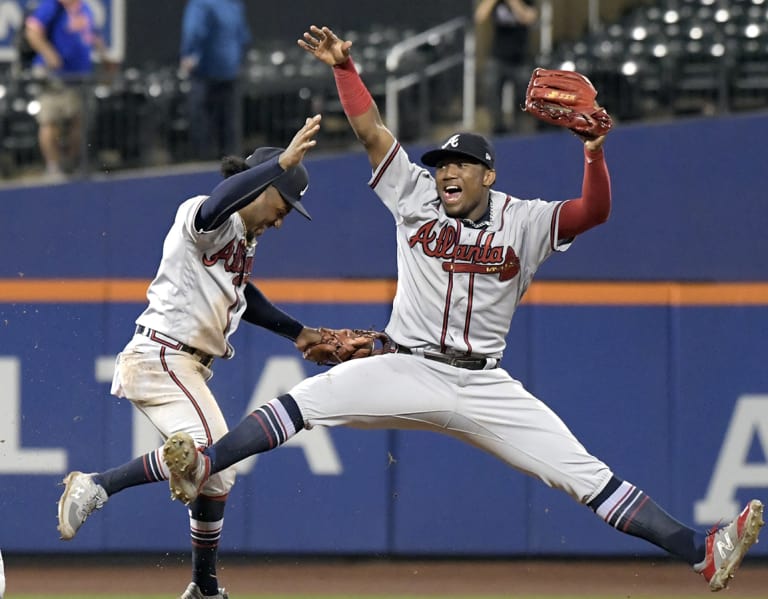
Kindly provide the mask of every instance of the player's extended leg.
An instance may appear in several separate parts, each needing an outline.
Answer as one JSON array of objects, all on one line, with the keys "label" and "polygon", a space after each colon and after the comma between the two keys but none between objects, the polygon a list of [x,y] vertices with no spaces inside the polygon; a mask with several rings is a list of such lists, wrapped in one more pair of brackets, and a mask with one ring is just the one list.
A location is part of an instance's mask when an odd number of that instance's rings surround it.
[{"label": "player's extended leg", "polygon": [[452,434],[497,456],[515,468],[537,477],[550,486],[563,490],[575,499],[591,508],[598,516],[618,531],[644,539],[688,563],[704,576],[713,592],[725,587],[751,545],[755,543],[762,524],[762,503],[753,500],[732,523],[708,535],[686,526],[669,515],[644,492],[630,483],[617,478],[606,465],[588,452],[555,413],[502,370],[479,375],[486,378],[483,397],[466,396],[459,410],[476,428],[470,436],[464,433],[465,426],[451,430]]},{"label": "player's extended leg", "polygon": [[[151,345],[138,352],[124,351],[119,357],[113,389],[114,394],[131,399],[132,403],[146,415],[165,439],[179,430],[185,431],[197,446],[206,446],[227,432],[226,422],[206,382],[211,372],[188,354],[165,352],[161,361],[156,353],[161,347]],[[171,474],[161,458],[162,450],[156,450],[116,468],[96,474],[71,473],[65,480],[67,486],[60,502],[60,528],[72,538],[89,514],[103,506],[109,495],[131,486],[170,479]],[[211,477],[203,487],[200,501],[190,513],[190,532],[192,540],[192,583],[183,597],[224,597],[223,592],[219,590],[216,571],[216,560],[227,494],[235,480],[234,470],[228,470]]]},{"label": "player's extended leg", "polygon": [[[402,377],[404,367],[413,357],[397,354],[388,354],[343,363],[323,373],[302,381],[286,394],[274,399],[251,413],[227,434],[211,446],[199,451],[190,437],[182,433],[170,436],[164,447],[164,459],[171,472],[170,484],[172,496],[187,503],[194,499],[208,476],[247,457],[273,449],[282,444],[308,424],[328,426],[347,425],[363,428],[405,428],[441,430],[453,413],[453,401],[445,389],[446,373],[431,371],[423,366],[426,360],[413,361],[417,371],[414,376]],[[400,378],[408,378],[402,388],[397,385]],[[452,366],[444,367],[457,372]]]},{"label": "player's extended leg", "polygon": [[630,483],[613,476],[603,490],[587,504],[593,511],[607,523],[620,531],[649,541],[692,565],[695,571],[703,575],[713,592],[725,588],[751,546],[756,542],[763,523],[763,504],[757,500],[750,501],[739,515],[730,523],[705,535],[686,526],[671,517],[646,494]]},{"label": "player's extended leg", "polygon": [[[127,397],[153,424],[164,438],[177,430],[185,430],[196,437],[206,437],[204,430],[211,428],[203,419],[210,412],[214,420],[223,420],[214,399],[196,368],[200,366],[190,358],[182,356],[183,363],[174,365],[202,409],[197,409],[186,394],[179,391],[176,380],[168,375],[159,358],[151,353],[137,354],[124,352],[118,359],[113,386],[113,393],[121,397]],[[65,487],[58,504],[58,529],[63,540],[71,540],[86,520],[94,511],[102,508],[110,496],[130,487],[169,479],[170,473],[162,460],[162,447],[111,469],[98,473],[70,472],[63,480]],[[178,362],[177,358],[168,355],[169,360]],[[227,430],[224,424],[221,435]]]},{"label": "player's extended leg", "polygon": [[170,473],[161,458],[162,447],[120,466],[101,473],[85,473],[78,471],[70,472],[63,480],[65,487],[58,504],[58,529],[62,540],[71,540],[92,512],[102,508],[110,496],[128,487],[159,481],[168,480]]},{"label": "player's extended leg", "polygon": [[304,419],[298,406],[292,397],[287,394],[274,399],[250,413],[239,424],[211,446],[204,448],[199,448],[190,436],[182,432],[170,436],[164,446],[164,459],[171,472],[170,485],[172,498],[189,504],[195,500],[209,477],[213,474],[229,467],[246,457],[276,448],[304,428]]}]

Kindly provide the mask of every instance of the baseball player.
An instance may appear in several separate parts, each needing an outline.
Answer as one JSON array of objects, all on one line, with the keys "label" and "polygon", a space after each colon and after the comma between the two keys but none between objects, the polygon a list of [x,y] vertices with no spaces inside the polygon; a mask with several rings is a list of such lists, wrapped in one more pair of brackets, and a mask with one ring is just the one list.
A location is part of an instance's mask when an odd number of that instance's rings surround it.
[{"label": "baseball player", "polygon": [[[152,421],[164,438],[178,431],[186,431],[199,445],[208,445],[227,432],[227,424],[207,384],[215,357],[229,359],[235,354],[229,340],[242,318],[294,341],[299,350],[320,339],[319,330],[307,328],[271,304],[249,279],[258,238],[271,226],[278,230],[292,209],[310,219],[301,199],[308,186],[308,173],[301,162],[307,151],[315,145],[321,119],[318,114],[308,119],[286,148],[258,148],[249,158],[225,157],[221,167],[226,179],[217,185],[209,196],[199,195],[182,202],[165,240],[162,259],[148,290],[148,306],[136,321],[135,334],[117,358],[112,394],[127,398]],[[64,480],[65,488],[58,504],[58,529],[63,540],[72,539],[89,515],[104,505],[110,496],[130,486],[167,480],[170,474],[158,449],[118,467],[99,473],[70,472]],[[192,551],[192,580],[181,599],[226,598],[227,594],[217,585],[216,562],[227,495],[235,480],[234,469],[224,470],[209,478],[197,499],[189,505]]]},{"label": "baseball player", "polygon": [[330,29],[311,27],[298,44],[332,68],[342,105],[354,132],[365,148],[374,172],[368,183],[391,213],[396,226],[398,281],[391,317],[386,329],[395,344],[392,353],[347,362],[302,382],[251,415],[201,454],[184,434],[171,436],[164,446],[164,457],[170,468],[172,493],[186,502],[192,500],[208,476],[250,455],[271,449],[302,429],[318,425],[431,430],[448,434],[492,454],[513,467],[567,493],[617,530],[646,540],[691,564],[708,582],[712,590],[723,589],[760,532],[763,506],[759,500],[750,501],[735,521],[707,535],[687,527],[668,515],[644,491],[617,476],[606,464],[589,453],[554,412],[499,366],[513,315],[538,267],[553,253],[567,250],[574,238],[608,219],[611,201],[610,182],[603,149],[605,136],[584,141],[584,173],[581,197],[563,201],[522,200],[492,188],[496,177],[494,148],[483,136],[459,132],[420,158],[423,164],[434,168],[434,174],[413,162],[385,125],[350,56],[351,42],[338,39]]}]

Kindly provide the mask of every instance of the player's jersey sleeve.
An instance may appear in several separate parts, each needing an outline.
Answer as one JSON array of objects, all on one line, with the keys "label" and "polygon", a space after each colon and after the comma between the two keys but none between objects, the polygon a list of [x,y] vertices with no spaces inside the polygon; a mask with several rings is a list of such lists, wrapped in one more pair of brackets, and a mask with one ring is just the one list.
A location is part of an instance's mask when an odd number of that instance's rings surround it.
[{"label": "player's jersey sleeve", "polygon": [[193,197],[182,204],[178,210],[176,218],[180,223],[180,228],[181,232],[201,248],[218,246],[225,238],[231,238],[235,232],[232,218],[228,219],[215,229],[208,231],[198,230],[195,226],[195,220],[199,210],[203,204],[208,198],[208,196],[203,195]]},{"label": "player's jersey sleeve", "polygon": [[572,240],[558,240],[557,231],[558,216],[564,202],[551,202],[538,199],[528,200],[513,199],[508,206],[510,220],[515,228],[519,229],[517,236],[519,240],[520,272],[519,295],[521,299],[538,269],[544,261],[556,251],[565,251],[570,247]]},{"label": "player's jersey sleeve", "polygon": [[435,182],[429,171],[413,163],[406,152],[396,139],[385,158],[374,172],[368,184],[375,192],[394,216],[397,223],[401,223],[404,216],[418,208],[416,203],[423,202],[432,203],[438,200]]}]

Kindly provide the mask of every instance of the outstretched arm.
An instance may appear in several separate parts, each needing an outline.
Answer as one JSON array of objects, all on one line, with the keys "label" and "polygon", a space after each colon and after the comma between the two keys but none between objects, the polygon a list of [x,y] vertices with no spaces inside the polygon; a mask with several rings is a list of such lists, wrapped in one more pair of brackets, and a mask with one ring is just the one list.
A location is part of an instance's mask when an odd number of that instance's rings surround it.
[{"label": "outstretched arm", "polygon": [[336,85],[343,108],[355,134],[365,148],[370,162],[374,169],[381,163],[394,141],[394,137],[384,124],[376,104],[359,75],[350,55],[351,41],[340,40],[328,27],[319,28],[313,25],[297,43],[300,47],[333,68]]},{"label": "outstretched arm", "polygon": [[321,114],[306,118],[303,127],[297,131],[288,147],[277,157],[232,176],[219,183],[203,203],[195,219],[195,228],[199,231],[210,231],[218,227],[237,211],[248,205],[260,195],[270,184],[287,170],[299,164],[308,150],[317,144],[315,137],[320,128]]},{"label": "outstretched arm", "polygon": [[320,342],[322,338],[322,333],[320,329],[307,327],[272,304],[254,284],[249,282],[246,286],[244,291],[247,304],[242,316],[243,320],[271,331],[294,342],[295,346],[302,352],[312,344]]},{"label": "outstretched arm", "polygon": [[584,140],[584,175],[582,187],[582,196],[565,202],[559,216],[558,239],[570,239],[606,221],[609,217],[611,206],[611,196],[610,179],[602,147],[606,136],[602,136],[592,140]]}]

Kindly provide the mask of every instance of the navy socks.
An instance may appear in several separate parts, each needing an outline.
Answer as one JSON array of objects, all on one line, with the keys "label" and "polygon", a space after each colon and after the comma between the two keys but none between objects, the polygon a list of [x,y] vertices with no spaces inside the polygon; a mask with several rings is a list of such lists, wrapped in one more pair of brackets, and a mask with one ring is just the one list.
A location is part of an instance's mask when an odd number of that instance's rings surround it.
[{"label": "navy socks", "polygon": [[162,447],[158,449],[133,460],[127,463],[94,476],[94,482],[103,487],[109,496],[128,487],[153,482],[168,480],[165,467],[162,461]]},{"label": "navy socks", "polygon": [[304,428],[304,422],[299,407],[290,395],[285,394],[260,407],[247,416],[234,428],[215,443],[204,450],[204,454],[208,456],[211,462],[211,474],[218,472],[249,456],[270,450],[280,445]]},{"label": "navy socks", "polygon": [[704,560],[706,534],[694,530],[682,524],[670,516],[647,495],[633,485],[614,476],[599,495],[587,505],[607,523],[622,532],[644,539],[693,565]]},{"label": "navy socks", "polygon": [[189,507],[190,531],[192,550],[192,578],[205,596],[214,596],[218,594],[218,583],[216,569],[218,548],[223,526],[224,512],[226,504],[226,497],[211,497],[200,495]]}]

